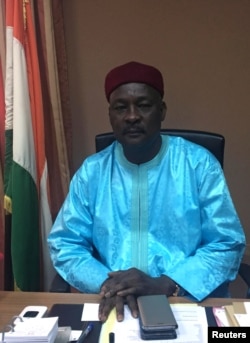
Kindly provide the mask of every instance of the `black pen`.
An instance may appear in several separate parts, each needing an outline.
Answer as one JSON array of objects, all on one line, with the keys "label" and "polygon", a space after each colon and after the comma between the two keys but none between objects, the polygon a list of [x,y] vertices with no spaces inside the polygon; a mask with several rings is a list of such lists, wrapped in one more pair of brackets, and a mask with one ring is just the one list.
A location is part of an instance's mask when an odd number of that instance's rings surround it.
[{"label": "black pen", "polygon": [[83,330],[77,342],[78,343],[82,343],[85,339],[89,333],[90,333],[93,328],[93,324],[91,323],[90,323],[85,330]]},{"label": "black pen", "polygon": [[110,332],[109,335],[109,343],[115,343],[115,334],[112,332]]}]

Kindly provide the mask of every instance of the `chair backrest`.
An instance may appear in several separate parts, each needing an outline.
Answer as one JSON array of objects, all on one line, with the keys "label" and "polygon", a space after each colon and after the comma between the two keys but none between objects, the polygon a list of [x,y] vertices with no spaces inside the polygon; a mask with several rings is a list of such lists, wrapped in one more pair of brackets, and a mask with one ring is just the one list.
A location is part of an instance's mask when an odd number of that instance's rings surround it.
[{"label": "chair backrest", "polygon": [[[161,133],[166,135],[179,136],[202,146],[209,150],[217,159],[220,163],[223,169],[224,151],[225,143],[225,139],[222,135],[214,133],[202,131],[193,130],[175,129],[161,129]],[[111,144],[115,139],[113,132],[109,132],[96,135],[95,140],[96,151],[98,152],[102,150]]]}]

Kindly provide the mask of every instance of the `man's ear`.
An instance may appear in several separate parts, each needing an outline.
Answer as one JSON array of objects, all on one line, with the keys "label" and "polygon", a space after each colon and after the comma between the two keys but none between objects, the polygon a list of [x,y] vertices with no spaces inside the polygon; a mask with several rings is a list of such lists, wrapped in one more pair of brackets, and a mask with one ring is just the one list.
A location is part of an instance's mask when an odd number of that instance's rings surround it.
[{"label": "man's ear", "polygon": [[161,121],[163,121],[165,119],[167,110],[167,106],[165,102],[163,101],[162,100],[161,111]]},{"label": "man's ear", "polygon": [[109,122],[113,130],[112,120],[110,110],[110,106],[108,109],[108,114]]}]

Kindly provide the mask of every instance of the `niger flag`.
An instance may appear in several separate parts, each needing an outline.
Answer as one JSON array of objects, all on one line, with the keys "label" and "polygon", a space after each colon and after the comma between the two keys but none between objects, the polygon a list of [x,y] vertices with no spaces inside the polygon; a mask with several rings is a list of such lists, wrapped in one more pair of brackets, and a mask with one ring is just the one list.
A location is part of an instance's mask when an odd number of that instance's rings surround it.
[{"label": "niger flag", "polygon": [[5,168],[5,209],[12,215],[11,226],[11,254],[14,278],[17,287],[24,291],[36,291],[43,290],[43,279],[47,279],[46,273],[50,274],[51,265],[47,250],[46,238],[52,223],[49,205],[47,171],[47,165],[45,153],[43,112],[42,97],[40,82],[40,76],[32,14],[29,0],[7,0],[6,5],[6,80],[5,87],[6,121],[5,125],[6,141]]}]

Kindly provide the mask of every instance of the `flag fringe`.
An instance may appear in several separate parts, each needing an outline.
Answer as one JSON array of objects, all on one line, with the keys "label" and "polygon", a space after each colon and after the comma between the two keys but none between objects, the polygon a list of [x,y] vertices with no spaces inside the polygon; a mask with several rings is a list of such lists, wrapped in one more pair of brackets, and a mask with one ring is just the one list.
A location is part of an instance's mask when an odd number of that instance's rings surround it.
[{"label": "flag fringe", "polygon": [[5,209],[7,213],[11,214],[12,212],[12,200],[9,196],[5,195],[4,198],[4,209]]}]

